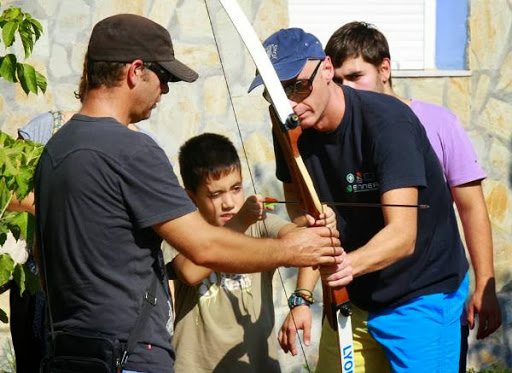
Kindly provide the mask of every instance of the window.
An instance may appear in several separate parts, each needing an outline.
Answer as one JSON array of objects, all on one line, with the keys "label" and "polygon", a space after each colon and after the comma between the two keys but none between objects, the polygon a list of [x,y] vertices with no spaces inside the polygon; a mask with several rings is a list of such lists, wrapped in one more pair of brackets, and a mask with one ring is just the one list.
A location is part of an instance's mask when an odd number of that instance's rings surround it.
[{"label": "window", "polygon": [[443,69],[460,70],[466,68],[466,62],[465,53],[467,41],[467,0],[438,1],[434,0],[357,0],[320,0],[316,1],[304,0],[288,0],[290,27],[299,27],[316,35],[325,46],[331,34],[343,24],[353,21],[362,21],[374,24],[385,35],[389,42],[392,59],[392,69],[397,70],[422,70]]}]

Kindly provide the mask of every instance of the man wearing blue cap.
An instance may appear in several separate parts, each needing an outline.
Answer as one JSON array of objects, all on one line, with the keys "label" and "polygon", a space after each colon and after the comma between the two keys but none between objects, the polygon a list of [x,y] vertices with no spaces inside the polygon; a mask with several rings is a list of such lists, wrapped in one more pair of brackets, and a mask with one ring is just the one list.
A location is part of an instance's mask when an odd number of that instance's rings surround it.
[{"label": "man wearing blue cap", "polygon": [[[418,119],[406,105],[392,97],[372,92],[354,90],[333,82],[334,67],[316,37],[297,28],[279,30],[263,42],[294,111],[299,117],[303,131],[298,147],[322,201],[414,205],[429,205],[428,209],[398,207],[337,209],[337,219],[342,245],[347,252],[353,268],[354,280],[347,288],[354,305],[368,312],[368,327],[371,334],[383,347],[394,372],[457,372],[460,346],[460,330],[459,319],[468,290],[467,263],[449,193],[437,158]],[[280,150],[276,148],[277,177],[283,182],[286,200],[295,201],[297,194]],[[295,354],[295,334],[285,323],[279,337],[282,348]],[[311,269],[302,269],[298,281],[298,288],[313,290],[318,277]],[[301,305],[291,311],[299,320],[299,327],[309,331],[310,318],[308,308]],[[291,219],[302,219],[303,212],[293,205],[288,205]],[[250,91],[262,83],[259,74],[251,84]]]}]

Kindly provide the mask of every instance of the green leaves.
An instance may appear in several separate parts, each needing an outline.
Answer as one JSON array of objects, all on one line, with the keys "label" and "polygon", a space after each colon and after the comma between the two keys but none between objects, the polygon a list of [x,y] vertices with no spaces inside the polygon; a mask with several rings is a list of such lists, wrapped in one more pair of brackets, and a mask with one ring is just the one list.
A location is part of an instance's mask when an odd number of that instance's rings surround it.
[{"label": "green leaves", "polygon": [[13,21],[9,21],[5,23],[5,24],[2,28],[2,37],[4,44],[6,47],[10,47],[13,43],[15,39],[15,33],[18,28],[18,23]]},{"label": "green leaves", "polygon": [[25,14],[25,18],[19,26],[19,32],[24,49],[25,53],[25,58],[28,58],[32,52],[33,47],[36,41],[38,40],[42,33],[42,27],[40,23],[36,20],[31,18],[30,14]]},{"label": "green leaves", "polygon": [[26,140],[16,140],[7,134],[0,131],[0,245],[4,244],[7,233],[10,231],[16,239],[22,238],[26,240],[32,239],[34,221],[32,217],[25,213],[13,213],[7,212],[7,208],[12,199],[12,195],[15,195],[18,200],[23,200],[33,189],[33,180],[36,167],[39,159],[44,148],[42,144]]},{"label": "green leaves", "polygon": [[[33,241],[35,225],[35,220],[33,216],[27,213],[8,212],[7,208],[10,204],[14,196],[21,201],[33,190],[33,178],[36,166],[43,149],[42,145],[26,140],[16,140],[0,131],[0,246],[3,246],[10,232],[16,240],[21,238],[27,241]],[[18,35],[24,51],[24,59],[28,58],[32,53],[36,41],[41,37],[43,30],[42,25],[28,13],[24,13],[21,8],[11,6],[3,11],[0,17],[1,38],[5,49],[12,48]],[[19,83],[27,95],[31,92],[35,94],[46,91],[47,85],[46,78],[29,64],[21,62],[14,53],[8,53],[0,56],[0,77],[12,83]],[[14,278],[20,289],[20,294],[27,289],[33,294],[38,286],[37,276],[30,271],[25,265],[15,264],[10,254],[0,254],[0,286]],[[0,321],[6,323],[8,319],[6,312],[0,309]]]},{"label": "green leaves", "polygon": [[37,94],[39,89],[44,93],[47,87],[47,82],[45,77],[34,69],[34,67],[25,63],[18,63],[15,55],[11,54],[7,54],[6,56],[0,56],[0,76],[8,81],[13,83],[20,82],[22,88],[27,95],[30,92]]},{"label": "green leaves", "polygon": [[[28,58],[31,54],[35,44],[42,34],[43,30],[42,25],[28,13],[24,13],[21,8],[11,7],[4,11],[0,17],[0,24],[2,39],[5,48],[10,48],[16,40],[16,34],[18,34],[24,50],[24,59]],[[32,93],[37,94],[39,90],[45,93],[47,85],[46,78],[34,69],[31,65],[24,63],[19,63],[15,54],[8,54],[4,56],[0,56],[0,76],[10,82],[14,83],[19,82],[22,88],[26,94]]]},{"label": "green leaves", "polygon": [[1,254],[0,257],[0,284],[3,284],[10,280],[12,273],[14,269],[14,261],[10,255],[6,254]]},{"label": "green leaves", "polygon": [[37,87],[36,74],[35,70],[31,65],[25,64],[17,64],[17,73],[22,87],[25,93],[32,92],[37,94]]},{"label": "green leaves", "polygon": [[46,78],[40,73],[36,71],[36,84],[41,90],[44,94],[46,92],[47,84]]},{"label": "green leaves", "polygon": [[[25,264],[15,263],[11,256],[8,254],[0,254],[0,284],[4,284],[13,279],[15,280],[18,285],[20,292],[20,297],[26,289],[32,294],[36,292],[39,286],[38,276],[32,272]],[[0,321],[4,323],[8,323],[8,315],[0,308]]]},{"label": "green leaves", "polygon": [[26,58],[31,54],[34,44],[42,34],[43,30],[42,25],[28,13],[24,13],[19,7],[10,7],[3,12],[0,18],[0,26],[2,29],[2,39],[6,48],[11,47],[15,40],[16,30],[19,34],[24,48]]},{"label": "green leaves", "polygon": [[[28,213],[8,212],[7,208],[12,200],[14,194],[18,200],[24,199],[33,189],[33,181],[36,167],[44,145],[27,140],[17,140],[0,131],[0,246],[4,245],[9,231],[17,241],[21,238],[28,242],[33,240],[35,228],[35,218]],[[33,293],[38,287],[37,276],[22,264],[15,264],[13,260],[9,254],[1,254],[0,259],[0,285],[5,284],[12,276],[18,284],[21,293],[27,289]],[[6,315],[0,308],[0,321],[6,322]]]},{"label": "green leaves", "polygon": [[8,54],[8,55],[0,57],[0,76],[10,82],[16,82],[18,81],[16,75],[16,67],[17,63],[16,56],[12,54]]},{"label": "green leaves", "polygon": [[[10,191],[15,193],[16,197],[20,200],[26,197],[29,192],[33,189],[33,177],[38,160],[44,148],[42,144],[26,140],[16,140],[7,134],[0,131],[0,201],[2,201],[3,190],[4,186]],[[0,217],[3,210],[0,204]]]},{"label": "green leaves", "polygon": [[0,246],[4,244],[9,231],[17,239],[21,238],[27,240],[31,240],[33,233],[34,219],[26,213],[20,213],[8,212],[7,209],[14,194],[21,202],[33,189],[33,179],[38,160],[43,150],[43,145],[27,140],[16,140],[7,134],[0,131]]}]

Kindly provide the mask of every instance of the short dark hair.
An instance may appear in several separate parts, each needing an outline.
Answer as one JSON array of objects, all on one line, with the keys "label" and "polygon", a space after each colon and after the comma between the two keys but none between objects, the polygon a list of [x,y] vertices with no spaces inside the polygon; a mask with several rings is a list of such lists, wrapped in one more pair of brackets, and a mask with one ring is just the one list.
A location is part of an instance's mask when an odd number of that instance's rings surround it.
[{"label": "short dark hair", "polygon": [[103,85],[108,88],[120,86],[123,76],[123,70],[126,64],[125,62],[117,62],[91,61],[86,53],[84,60],[82,76],[80,80],[78,92],[75,92],[75,97],[83,101],[86,92],[92,89],[98,88]]},{"label": "short dark hair", "polygon": [[239,156],[232,142],[226,137],[218,134],[210,133],[205,133],[194,137],[185,142],[181,147],[179,153],[179,158],[180,172],[185,189],[196,192],[201,183],[205,182],[209,178],[216,180],[234,171],[241,171],[241,165]]},{"label": "short dark hair", "polygon": [[[327,43],[325,49],[326,54],[330,56],[334,67],[336,68],[341,66],[347,58],[356,58],[361,56],[364,61],[378,67],[382,62],[386,58],[390,59],[389,45],[385,37],[374,25],[363,22],[351,22],[344,25],[334,32]],[[391,85],[391,77],[389,81]]]}]

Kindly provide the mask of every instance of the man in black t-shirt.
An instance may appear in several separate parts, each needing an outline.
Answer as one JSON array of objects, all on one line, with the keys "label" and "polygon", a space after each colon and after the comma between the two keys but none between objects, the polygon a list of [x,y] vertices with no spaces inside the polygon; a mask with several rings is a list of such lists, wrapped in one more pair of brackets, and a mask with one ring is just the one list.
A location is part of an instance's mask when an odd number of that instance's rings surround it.
[{"label": "man in black t-shirt", "polygon": [[[350,298],[356,306],[368,312],[368,327],[372,335],[383,347],[394,371],[436,372],[457,370],[460,345],[459,318],[468,289],[467,274],[468,265],[460,238],[450,196],[437,158],[418,119],[408,107],[395,98],[377,93],[353,90],[332,81],[334,70],[330,58],[326,56],[318,39],[296,27],[275,32],[264,43],[265,47],[304,132],[297,145],[322,201],[411,205],[429,205],[428,210],[406,207],[360,208],[337,208],[338,227],[343,248],[347,251],[353,268],[354,280],[348,287]],[[276,147],[277,176],[283,183],[286,199],[296,202],[297,194],[280,150]],[[301,269],[297,287],[312,290],[318,277],[311,269]],[[284,325],[279,337],[283,349],[294,352],[295,330]],[[295,307],[292,311],[301,329],[311,318],[308,307]],[[302,219],[302,212],[289,204],[289,212],[293,220]],[[251,85],[250,90],[263,82],[258,74]]]},{"label": "man in black t-shirt", "polygon": [[[172,325],[172,311],[160,246],[162,238],[195,263],[222,272],[248,273],[269,270],[281,265],[302,266],[342,263],[344,257],[336,234],[323,227],[294,230],[280,239],[256,239],[211,225],[203,219],[180,185],[163,150],[146,134],[129,130],[127,125],[148,118],[162,95],[169,91],[168,82],[193,82],[198,77],[195,72],[175,59],[170,35],[166,29],[147,18],[128,14],[121,14],[101,20],[93,29],[86,57],[80,91],[83,107],[47,144],[39,162],[35,178],[38,244],[42,253],[40,260],[53,329],[57,332],[68,331],[76,333],[108,335],[126,342],[144,305],[148,302],[153,305],[135,346],[122,368],[142,372],[172,372],[174,356],[170,341]],[[81,343],[78,353],[91,357],[89,344]],[[145,294],[155,276],[159,280],[155,293]],[[350,265],[345,261],[342,267],[350,273]],[[72,347],[56,345],[57,349]]]}]

